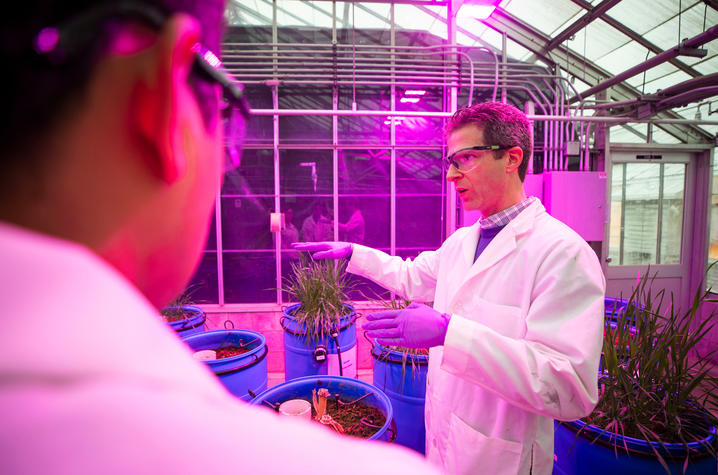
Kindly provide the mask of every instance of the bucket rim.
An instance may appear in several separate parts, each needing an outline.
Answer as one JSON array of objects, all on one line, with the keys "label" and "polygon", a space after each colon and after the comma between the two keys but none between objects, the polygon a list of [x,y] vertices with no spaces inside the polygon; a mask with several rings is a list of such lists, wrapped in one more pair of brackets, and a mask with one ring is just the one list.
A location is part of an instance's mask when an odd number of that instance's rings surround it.
[{"label": "bucket rim", "polygon": [[[372,440],[380,437],[390,429],[393,419],[393,410],[391,401],[387,395],[379,388],[369,383],[353,378],[341,376],[327,375],[311,375],[297,378],[290,380],[267,389],[250,400],[248,404],[255,405],[260,405],[268,396],[272,396],[276,393],[281,393],[283,390],[293,386],[299,386],[303,383],[308,383],[313,382],[318,383],[322,382],[340,384],[342,383],[359,387],[373,393],[384,405],[385,416],[386,420],[382,427],[370,437],[364,440]],[[324,387],[329,387],[329,384],[325,384]]]},{"label": "bucket rim", "polygon": [[[289,333],[296,336],[305,336],[315,337],[315,335],[310,335],[306,329],[306,326],[297,322],[295,317],[291,314],[289,312],[298,308],[301,304],[300,303],[290,305],[282,310],[283,315],[280,319],[280,324],[285,332]],[[358,318],[355,307],[345,302],[344,307],[350,311],[339,318],[340,327],[336,329],[338,333],[352,326]],[[285,320],[291,322],[298,327],[298,331],[290,328],[285,324]]]},{"label": "bucket rim", "polygon": [[[252,330],[234,329],[227,329],[225,330],[213,330],[199,333],[182,338],[188,345],[191,341],[203,339],[220,334],[231,334],[248,335],[254,337],[259,340],[257,345],[250,350],[244,353],[227,358],[223,358],[214,360],[210,360],[202,361],[210,367],[215,366],[229,364],[254,356],[267,346],[266,343],[266,338],[260,333]],[[214,349],[212,348],[204,348],[207,349]]]},{"label": "bucket rim", "polygon": [[[403,353],[399,351],[392,349],[378,343],[376,339],[371,339],[372,347],[371,353],[374,358],[381,361],[393,364],[403,364]],[[429,354],[425,355],[407,354],[406,362],[412,362],[421,366],[428,365],[429,359]]]},{"label": "bucket rim", "polygon": [[206,319],[206,315],[200,307],[193,305],[180,305],[179,307],[186,311],[190,312],[192,314],[185,318],[173,321],[166,321],[173,329],[180,330],[184,330],[194,328],[204,323]]},{"label": "bucket rim", "polygon": [[638,455],[654,456],[656,451],[668,460],[684,460],[687,453],[694,453],[700,456],[709,454],[705,446],[715,444],[718,433],[718,429],[715,425],[708,428],[708,435],[699,441],[686,443],[663,443],[645,440],[622,435],[602,429],[598,426],[592,425],[580,420],[557,422],[557,425],[563,426],[592,443],[594,439],[600,445],[612,449],[616,447],[622,448],[627,447],[630,453]]}]

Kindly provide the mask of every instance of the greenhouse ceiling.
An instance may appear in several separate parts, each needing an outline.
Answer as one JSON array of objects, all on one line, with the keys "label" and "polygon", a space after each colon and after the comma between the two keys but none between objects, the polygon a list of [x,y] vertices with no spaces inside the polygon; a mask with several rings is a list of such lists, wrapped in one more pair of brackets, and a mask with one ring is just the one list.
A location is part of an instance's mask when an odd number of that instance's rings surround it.
[{"label": "greenhouse ceiling", "polygon": [[[496,7],[486,19],[461,16],[461,0],[445,1],[420,0],[388,3],[379,1],[357,2],[279,0],[230,0],[227,12],[228,23],[233,26],[265,26],[365,30],[392,29],[424,31],[446,40],[452,35],[458,45],[487,47],[499,54],[505,49],[508,58],[545,65],[570,79],[581,96],[595,98],[598,110],[607,115],[641,118],[718,121],[718,0],[495,0]],[[704,124],[661,124],[679,142],[693,143],[714,141],[718,131],[718,125]],[[644,137],[640,124],[626,124],[622,132]],[[487,0],[466,0],[481,3]]]}]

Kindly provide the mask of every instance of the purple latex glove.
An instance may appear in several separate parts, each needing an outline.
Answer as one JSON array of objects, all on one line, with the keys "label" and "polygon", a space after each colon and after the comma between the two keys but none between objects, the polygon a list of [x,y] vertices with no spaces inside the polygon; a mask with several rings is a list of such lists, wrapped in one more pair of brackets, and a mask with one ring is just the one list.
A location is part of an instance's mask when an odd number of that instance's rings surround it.
[{"label": "purple latex glove", "polygon": [[333,259],[350,258],[353,250],[351,243],[345,242],[326,241],[324,242],[296,242],[291,244],[293,248],[299,251],[305,251],[313,253],[312,256],[316,259]]},{"label": "purple latex glove", "polygon": [[379,344],[387,346],[401,346],[411,348],[427,348],[444,344],[450,317],[422,304],[412,303],[407,308],[399,310],[393,310],[377,312],[367,315],[368,322],[363,325],[363,330],[368,330],[367,337],[376,338]]}]

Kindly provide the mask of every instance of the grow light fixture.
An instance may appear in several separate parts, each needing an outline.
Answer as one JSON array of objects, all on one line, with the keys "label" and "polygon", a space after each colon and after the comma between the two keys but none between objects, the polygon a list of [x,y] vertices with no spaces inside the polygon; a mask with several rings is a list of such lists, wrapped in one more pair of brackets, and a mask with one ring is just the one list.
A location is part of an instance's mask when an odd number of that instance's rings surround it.
[{"label": "grow light fixture", "polygon": [[425,90],[413,90],[409,89],[404,91],[404,95],[407,96],[423,96],[427,93],[426,92]]},{"label": "grow light fixture", "polygon": [[471,18],[479,20],[487,19],[494,11],[497,6],[501,3],[501,0],[466,0],[461,3],[457,13],[457,18]]},{"label": "grow light fixture", "polygon": [[400,100],[401,103],[418,103],[420,99],[420,97],[402,97]]}]

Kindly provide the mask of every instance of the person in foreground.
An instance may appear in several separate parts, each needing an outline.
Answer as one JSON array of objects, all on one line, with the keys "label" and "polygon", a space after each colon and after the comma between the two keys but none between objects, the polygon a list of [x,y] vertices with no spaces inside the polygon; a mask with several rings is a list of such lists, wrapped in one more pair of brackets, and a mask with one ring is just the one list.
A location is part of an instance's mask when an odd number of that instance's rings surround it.
[{"label": "person in foreground", "polygon": [[343,438],[320,426],[280,418],[268,409],[246,405],[230,395],[165,324],[157,311],[182,290],[196,267],[207,236],[211,211],[222,179],[224,156],[235,160],[226,166],[236,166],[237,151],[224,155],[221,103],[228,101],[229,120],[243,122],[249,112],[240,87],[228,77],[211,51],[219,49],[224,3],[216,0],[110,1],[87,0],[59,1],[20,2],[3,14],[0,47],[6,69],[3,74],[3,114],[0,145],[0,285],[3,297],[3,327],[0,339],[0,474],[127,474],[201,474],[435,473],[434,469],[415,454],[384,444]]},{"label": "person in foreground", "polygon": [[523,183],[531,153],[530,125],[525,115],[513,106],[500,103],[483,103],[457,111],[446,125],[448,181],[454,184],[465,210],[478,210],[483,217],[474,225],[458,229],[435,251],[423,252],[414,259],[403,259],[357,244],[334,242],[296,244],[295,249],[312,252],[315,258],[350,258],[347,270],[370,279],[402,297],[417,302],[433,302],[433,307],[415,303],[404,309],[368,314],[364,329],[381,344],[430,349],[425,412],[427,458],[448,473],[551,474],[553,461],[553,419],[572,420],[589,414],[597,402],[597,373],[602,339],[605,281],[595,253],[574,231],[547,214],[539,199],[526,197]]}]

